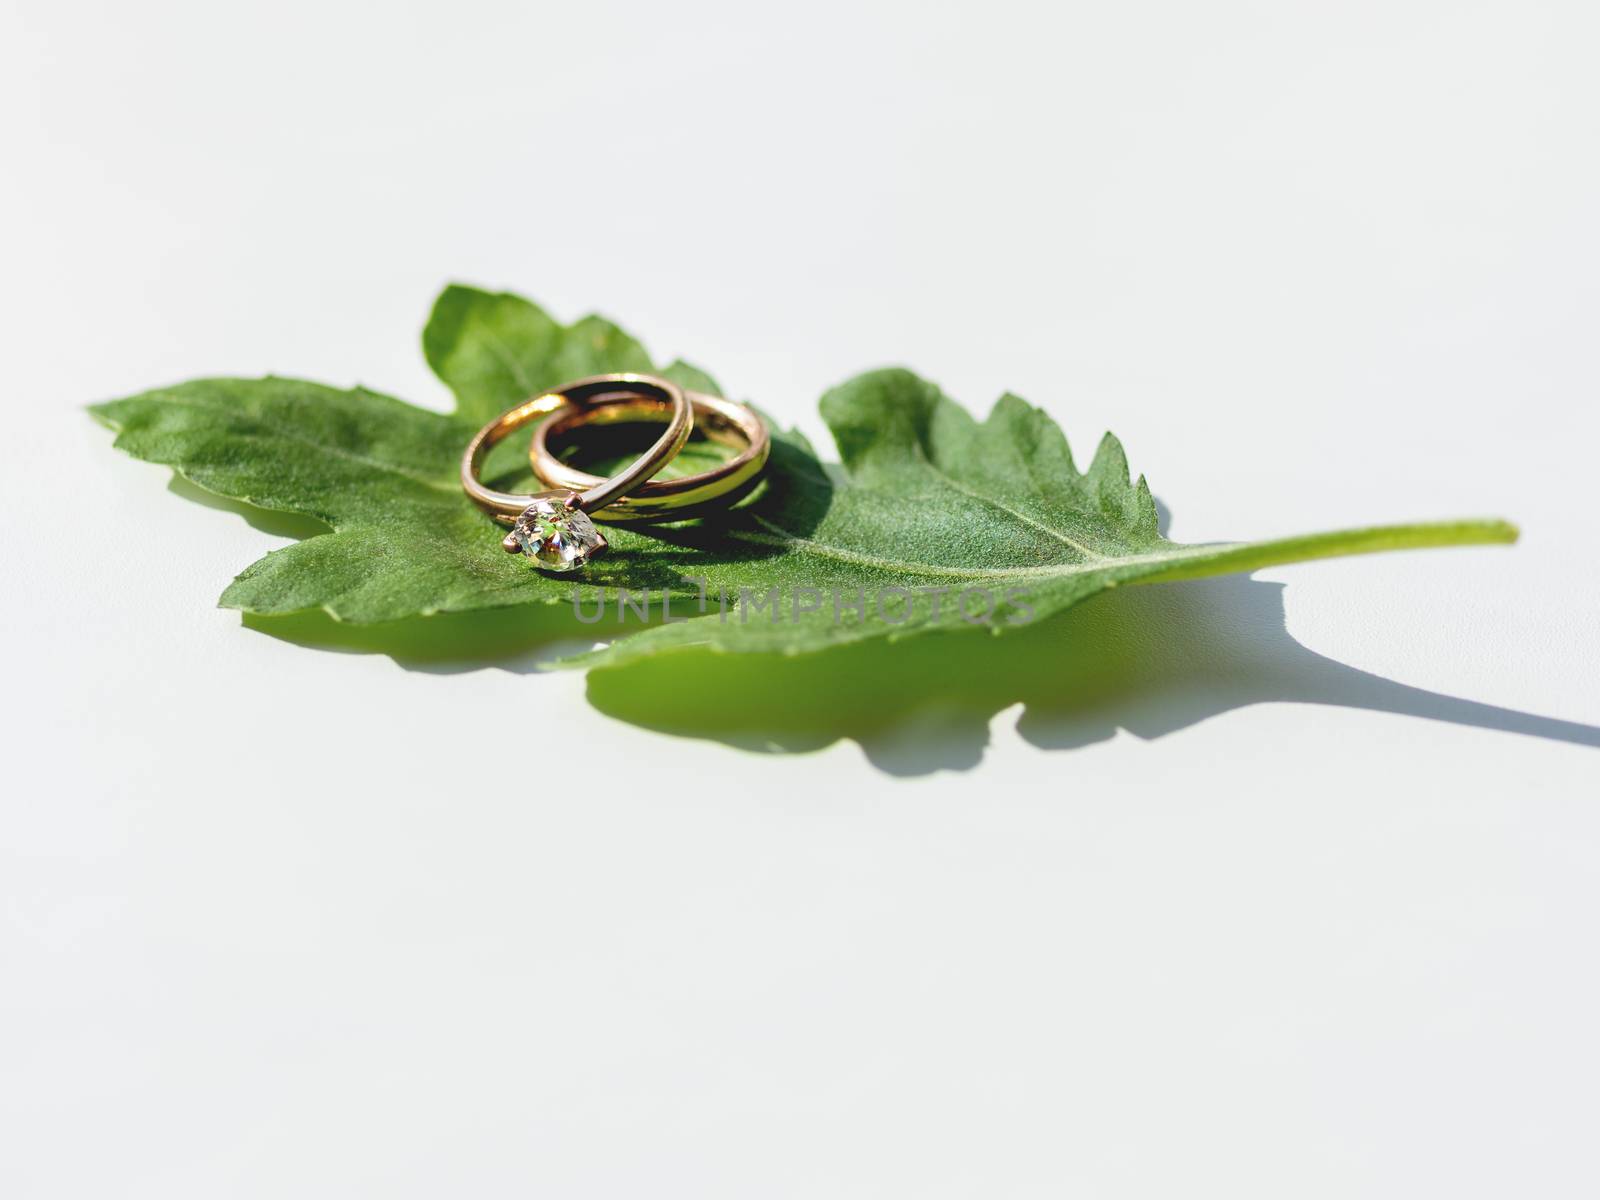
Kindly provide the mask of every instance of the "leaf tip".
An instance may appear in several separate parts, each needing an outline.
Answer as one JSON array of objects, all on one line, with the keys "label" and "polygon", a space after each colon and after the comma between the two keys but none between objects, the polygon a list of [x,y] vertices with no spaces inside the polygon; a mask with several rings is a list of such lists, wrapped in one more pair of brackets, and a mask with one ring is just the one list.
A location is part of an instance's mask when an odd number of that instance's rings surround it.
[{"label": "leaf tip", "polygon": [[121,426],[114,416],[114,401],[91,403],[84,406],[84,411],[98,424],[115,432],[120,432]]},{"label": "leaf tip", "polygon": [[1125,451],[1120,441],[1113,432],[1107,431],[1102,437],[1088,471],[1089,476],[1099,484],[1127,489],[1130,483],[1130,471]]},{"label": "leaf tip", "polygon": [[1134,504],[1135,528],[1138,535],[1147,541],[1160,539],[1160,520],[1159,511],[1144,474],[1139,474],[1134,490]]}]

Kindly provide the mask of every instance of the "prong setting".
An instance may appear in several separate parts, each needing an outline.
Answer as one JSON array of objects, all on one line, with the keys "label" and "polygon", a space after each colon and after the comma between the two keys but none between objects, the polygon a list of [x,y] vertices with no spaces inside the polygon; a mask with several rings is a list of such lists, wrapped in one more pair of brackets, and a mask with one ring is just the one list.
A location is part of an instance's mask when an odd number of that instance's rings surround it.
[{"label": "prong setting", "polygon": [[545,496],[537,498],[520,515],[502,544],[506,549],[519,551],[533,560],[541,570],[560,573],[578,570],[607,550],[608,544],[587,514],[574,502],[579,498],[575,492],[565,497]]}]

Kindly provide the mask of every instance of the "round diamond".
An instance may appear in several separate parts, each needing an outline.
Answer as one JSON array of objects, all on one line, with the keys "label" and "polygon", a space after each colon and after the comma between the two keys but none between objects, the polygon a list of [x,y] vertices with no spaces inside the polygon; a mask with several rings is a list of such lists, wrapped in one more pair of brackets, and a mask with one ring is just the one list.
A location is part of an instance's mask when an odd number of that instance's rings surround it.
[{"label": "round diamond", "polygon": [[542,569],[557,572],[574,571],[605,548],[606,543],[587,514],[556,500],[540,499],[524,510],[512,527],[512,536],[524,554],[534,559]]}]

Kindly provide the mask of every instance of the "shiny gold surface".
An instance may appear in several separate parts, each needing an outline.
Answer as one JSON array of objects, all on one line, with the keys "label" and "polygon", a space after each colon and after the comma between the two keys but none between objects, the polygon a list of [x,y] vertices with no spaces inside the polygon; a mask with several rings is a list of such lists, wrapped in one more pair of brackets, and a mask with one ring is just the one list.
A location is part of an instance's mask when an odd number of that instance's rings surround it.
[{"label": "shiny gold surface", "polygon": [[[592,515],[646,482],[680,451],[693,429],[693,410],[684,390],[664,379],[639,374],[609,374],[582,379],[523,402],[481,428],[463,453],[460,475],[465,494],[502,523],[510,524],[538,498],[559,499]],[[478,479],[481,465],[490,448],[532,421],[562,411],[584,413],[589,403],[600,397],[645,404],[655,413],[668,413],[667,428],[652,447],[625,470],[607,479],[585,475],[586,483],[534,494],[503,493],[489,488]]]},{"label": "shiny gold surface", "polygon": [[[764,420],[749,407],[704,393],[688,392],[696,425],[713,441],[740,448],[740,453],[713,470],[674,479],[651,481],[632,488],[626,496],[601,513],[590,513],[594,520],[609,522],[683,520],[733,503],[753,487],[764,468],[770,451],[770,438]],[[585,426],[661,419],[671,411],[663,401],[636,394],[592,394],[589,399],[561,405],[536,427],[530,449],[530,462],[537,477],[552,488],[580,491],[601,482],[599,478],[560,460],[550,447]]]}]

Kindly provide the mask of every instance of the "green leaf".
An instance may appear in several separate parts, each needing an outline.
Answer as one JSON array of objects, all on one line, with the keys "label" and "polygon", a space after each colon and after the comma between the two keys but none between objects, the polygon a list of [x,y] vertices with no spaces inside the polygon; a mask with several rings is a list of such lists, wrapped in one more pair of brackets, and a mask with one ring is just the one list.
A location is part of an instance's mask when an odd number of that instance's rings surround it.
[{"label": "green leaf", "polygon": [[[671,590],[673,623],[640,628],[580,662],[613,664],[688,649],[799,654],[841,644],[983,625],[997,632],[1050,615],[1114,586],[1212,575],[1328,556],[1427,546],[1514,541],[1517,531],[1501,520],[1399,525],[1254,543],[1176,544],[1159,535],[1155,504],[1143,478],[1131,482],[1122,446],[1109,434],[1083,472],[1048,414],[1006,395],[982,423],[908,370],[882,370],[860,376],[824,395],[821,408],[843,462],[825,466],[801,435],[778,431],[764,487],[741,508],[701,523],[608,531],[614,549],[583,582],[597,586]],[[572,584],[540,574],[499,548],[500,530],[461,495],[456,476],[460,453],[475,427],[524,398],[575,377],[608,371],[656,369],[639,343],[605,319],[590,316],[565,327],[520,297],[452,286],[436,302],[422,341],[429,363],[456,395],[454,414],[436,414],[369,391],[274,378],[198,380],[93,407],[94,416],[116,430],[119,449],[168,466],[204,489],[256,507],[312,516],[331,530],[270,554],[243,572],[223,594],[222,604],[260,615],[322,609],[340,621],[366,622],[570,599]],[[517,448],[506,448],[489,465],[504,487],[529,482]],[[717,390],[705,373],[678,362],[658,369],[699,390]]]},{"label": "green leaf", "polygon": [[[1064,436],[1046,413],[1005,395],[981,424],[929,383],[901,369],[863,375],[824,395],[821,407],[844,462],[824,480],[815,461],[784,455],[775,492],[717,524],[661,535],[697,549],[708,594],[728,596],[700,619],[653,628],[583,658],[586,663],[614,665],[674,649],[798,654],[851,642],[984,624],[996,632],[1051,615],[1113,586],[1223,574],[1324,557],[1430,546],[1514,541],[1515,527],[1498,520],[1386,526],[1251,543],[1177,544],[1158,534],[1156,507],[1144,478],[1131,483],[1122,446],[1107,434],[1086,472],[1077,470]],[[748,604],[776,585],[780,613]],[[824,592],[821,612],[803,613],[815,598],[807,588]],[[859,595],[867,601],[864,617],[848,601]]]},{"label": "green leaf", "polygon": [[456,396],[456,414],[476,428],[521,401],[564,382],[591,375],[615,372],[657,372],[684,386],[720,395],[718,387],[708,374],[681,361],[656,369],[640,343],[607,319],[591,315],[565,327],[523,297],[451,285],[438,296],[423,335],[424,354],[430,366]]}]

